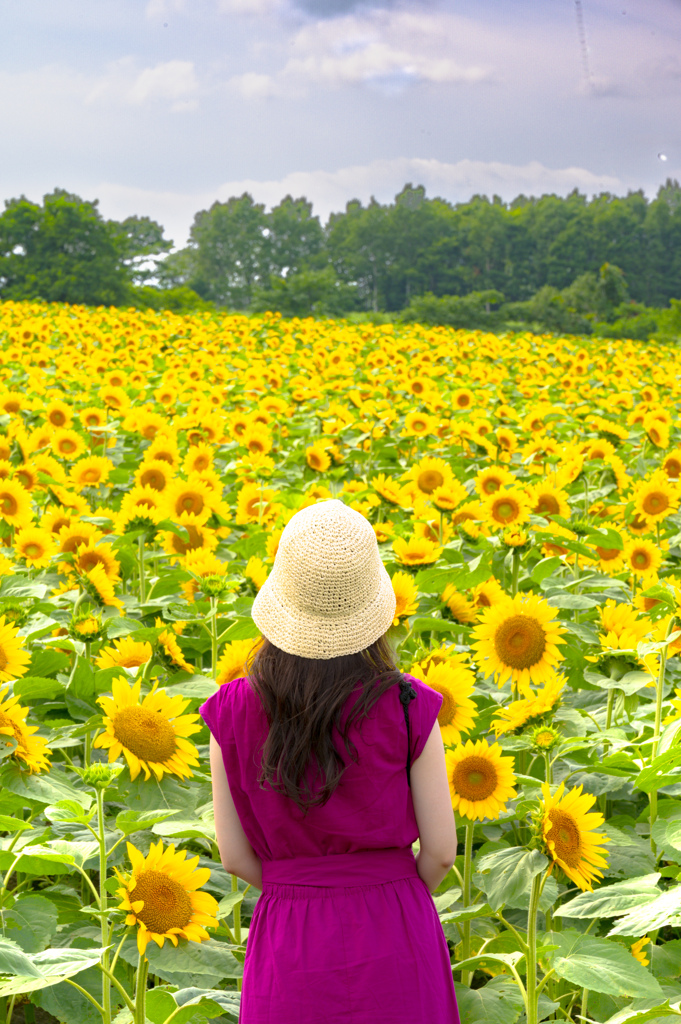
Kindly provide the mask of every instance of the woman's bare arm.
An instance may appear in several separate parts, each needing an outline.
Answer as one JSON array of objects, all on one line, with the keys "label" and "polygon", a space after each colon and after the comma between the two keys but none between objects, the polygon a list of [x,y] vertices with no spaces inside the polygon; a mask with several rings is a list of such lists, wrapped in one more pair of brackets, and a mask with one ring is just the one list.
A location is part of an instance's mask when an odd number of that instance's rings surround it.
[{"label": "woman's bare arm", "polygon": [[420,851],[416,859],[418,872],[431,891],[435,890],[450,869],[456,857],[457,842],[455,821],[446,769],[444,748],[438,723],[436,722],[421,754],[411,767],[411,790],[420,839]]},{"label": "woman's bare arm", "polygon": [[262,889],[262,864],[250,844],[244,832],[232,799],[220,747],[215,738],[211,735],[210,746],[210,756],[215,822],[216,836],[222,864],[226,871],[241,878],[258,889]]}]

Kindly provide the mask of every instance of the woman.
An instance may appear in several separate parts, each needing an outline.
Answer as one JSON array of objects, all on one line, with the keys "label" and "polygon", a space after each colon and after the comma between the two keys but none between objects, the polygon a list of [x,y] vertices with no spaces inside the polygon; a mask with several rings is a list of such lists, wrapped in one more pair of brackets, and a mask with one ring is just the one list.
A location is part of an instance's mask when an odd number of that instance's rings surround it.
[{"label": "woman", "polygon": [[[369,522],[336,499],[300,510],[283,530],[272,572],[255,599],[252,615],[264,639],[245,678],[224,685],[200,709],[211,732],[211,763],[217,839],[223,866],[261,891],[248,936],[240,1021],[247,1024],[453,1024],[458,1021],[448,947],[430,894],[449,871],[456,853],[456,835],[438,719],[442,696],[408,676],[417,696],[408,706],[410,748],[397,671],[383,637],[394,619],[395,597]],[[415,859],[410,847],[418,835],[421,847]]]}]

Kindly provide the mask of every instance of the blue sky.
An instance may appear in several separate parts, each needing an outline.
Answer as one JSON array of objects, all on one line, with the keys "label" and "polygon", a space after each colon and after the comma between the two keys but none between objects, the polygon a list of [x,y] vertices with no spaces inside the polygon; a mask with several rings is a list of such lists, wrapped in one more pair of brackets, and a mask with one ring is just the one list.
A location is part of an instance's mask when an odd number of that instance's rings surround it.
[{"label": "blue sky", "polygon": [[159,220],[177,244],[183,244],[196,211],[245,190],[270,206],[288,193],[308,196],[323,219],[351,198],[390,200],[406,181],[425,184],[428,194],[462,202],[478,191],[510,198],[519,193],[624,191],[642,186],[651,196],[668,175],[681,178],[681,0],[581,0],[585,49],[575,0],[380,0],[361,4],[347,0],[4,0],[0,8],[0,199],[23,194],[36,199],[57,185],[98,200],[106,217],[147,214]]}]

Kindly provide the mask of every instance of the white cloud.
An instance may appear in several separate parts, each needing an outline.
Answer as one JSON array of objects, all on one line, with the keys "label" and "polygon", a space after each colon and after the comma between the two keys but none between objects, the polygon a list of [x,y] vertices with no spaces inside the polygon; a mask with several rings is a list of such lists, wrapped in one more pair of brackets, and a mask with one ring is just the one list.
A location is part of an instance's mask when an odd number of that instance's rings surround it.
[{"label": "white cloud", "polygon": [[303,195],[312,201],[315,213],[325,222],[331,212],[342,211],[349,200],[356,198],[365,203],[374,195],[380,202],[389,202],[407,181],[425,185],[429,197],[439,196],[452,202],[466,202],[474,193],[497,194],[507,201],[520,194],[536,195],[553,192],[564,195],[576,188],[590,195],[604,191],[624,193],[630,184],[614,176],[595,174],[584,168],[572,167],[551,169],[536,161],[523,165],[464,160],[452,164],[434,160],[399,158],[392,160],[378,160],[366,165],[351,166],[334,171],[293,172],[277,180],[244,179],[227,182],[213,190],[187,194],[130,188],[109,183],[90,190],[100,198],[100,208],[105,216],[117,219],[133,214],[149,215],[165,226],[167,235],[179,246],[184,245],[195,213],[210,206],[214,202],[247,192],[268,207],[275,206],[287,193],[297,197]]},{"label": "white cloud", "polygon": [[174,101],[172,109],[179,110],[191,109],[194,104],[192,98],[199,88],[192,61],[172,60],[141,71],[127,93],[127,100],[133,104],[142,104],[150,100],[165,99]]},{"label": "white cloud", "polygon": [[218,5],[218,9],[223,13],[233,15],[260,16],[281,10],[284,6],[283,0],[219,0]]},{"label": "white cloud", "polygon": [[229,80],[229,84],[242,96],[247,99],[264,99],[270,96],[276,95],[279,91],[275,79],[269,75],[252,72],[248,72],[241,75],[234,76]]}]

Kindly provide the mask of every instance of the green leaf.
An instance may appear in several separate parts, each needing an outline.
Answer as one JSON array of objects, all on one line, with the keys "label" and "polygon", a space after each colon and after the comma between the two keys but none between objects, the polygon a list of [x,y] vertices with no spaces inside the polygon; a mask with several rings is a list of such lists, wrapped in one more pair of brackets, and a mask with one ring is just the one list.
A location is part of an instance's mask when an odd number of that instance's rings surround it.
[{"label": "green leaf", "polygon": [[456,963],[456,970],[484,970],[489,968],[491,964],[500,964],[506,967],[517,965],[524,955],[522,952],[517,951],[509,953],[489,953],[483,952],[477,955]]},{"label": "green leaf", "polygon": [[7,870],[14,862],[16,857],[21,856],[16,866],[18,871],[36,876],[67,873],[71,871],[74,863],[73,856],[54,851],[51,847],[37,844],[27,846],[18,854],[12,851],[0,851],[0,869]]},{"label": "green leaf", "polygon": [[673,747],[654,758],[648,766],[642,770],[634,782],[635,787],[649,793],[673,782],[681,782],[681,771],[674,771],[681,766],[681,748]]},{"label": "green leaf", "polygon": [[205,838],[212,842],[216,841],[215,828],[213,820],[191,819],[174,819],[170,821],[164,821],[153,826],[152,831],[155,835],[160,835],[165,837],[188,838]]},{"label": "green leaf", "polygon": [[26,953],[36,953],[46,948],[57,929],[58,912],[56,907],[49,899],[37,894],[30,894],[19,897],[12,907],[5,915],[6,923],[14,923],[15,929],[14,939]]},{"label": "green leaf", "polygon": [[238,640],[255,639],[259,637],[260,633],[258,628],[250,617],[242,617],[236,619],[223,633],[220,639],[221,644]]},{"label": "green leaf", "polygon": [[618,531],[605,527],[594,528],[593,532],[586,536],[585,540],[589,543],[607,550],[623,550],[623,542],[621,534]]},{"label": "green leaf", "polygon": [[418,634],[427,631],[437,632],[456,633],[461,631],[462,627],[460,624],[451,621],[433,617],[417,617],[411,621],[411,630],[413,634]]},{"label": "green leaf", "polygon": [[559,557],[555,556],[550,556],[541,560],[535,565],[530,574],[531,579],[538,584],[549,577],[560,568],[563,563]]},{"label": "green leaf", "polygon": [[567,932],[563,933],[552,933],[551,937],[559,946],[559,950],[549,955],[550,965],[558,976],[580,987],[613,996],[636,997],[660,996],[661,990],[658,982],[631,954],[628,949],[607,939]]},{"label": "green leaf", "polygon": [[471,920],[480,917],[488,917],[493,913],[492,909],[488,903],[478,904],[472,906],[466,907],[459,903],[455,903],[450,910],[440,914],[440,918],[441,922]]},{"label": "green leaf", "polygon": [[650,931],[665,927],[681,915],[681,885],[678,885],[661,894],[653,901],[630,911],[618,921],[608,934],[641,937]]},{"label": "green leaf", "polygon": [[619,916],[637,907],[649,904],[661,894],[657,884],[661,876],[656,872],[604,886],[593,892],[583,892],[570,902],[563,905],[554,912],[554,917],[581,918],[594,918]]},{"label": "green leaf", "polygon": [[522,995],[515,981],[511,978],[499,976],[494,978],[481,988],[472,989],[457,985],[457,1000],[461,1024],[515,1024],[524,1008]]},{"label": "green leaf", "polygon": [[240,1000],[240,992],[233,990],[204,990],[193,987],[176,990],[174,997],[179,1006],[183,1006],[203,1000],[218,1004],[229,1021],[237,1021],[239,1016]]},{"label": "green leaf", "polygon": [[[182,986],[192,984],[198,976],[205,977],[212,987],[224,979],[242,977],[244,968],[236,959],[229,944],[212,939],[201,943],[180,939],[176,949],[168,942],[161,948],[149,942],[146,953],[150,967],[150,973],[158,975],[165,981]],[[135,941],[129,940],[123,945],[120,956],[135,967],[139,959]]]},{"label": "green leaf", "polygon": [[180,812],[177,810],[166,809],[168,810],[150,810],[142,811],[126,810],[118,814],[116,818],[116,826],[125,836],[130,835],[140,831],[145,831],[158,823],[162,822],[173,815]]},{"label": "green leaf", "polygon": [[151,989],[147,995],[146,1010],[148,1019],[154,1024],[163,1024],[172,1012],[173,1016],[172,1024],[195,1024],[222,1015],[223,1007],[212,998],[207,998],[203,993],[193,999],[189,999],[182,1004],[177,1002],[174,994],[162,989]]},{"label": "green leaf", "polygon": [[5,974],[29,976],[40,978],[40,971],[33,966],[32,960],[27,957],[22,947],[17,942],[0,936],[0,974]]},{"label": "green leaf", "polygon": [[84,810],[82,806],[72,800],[61,800],[57,804],[46,807],[44,811],[45,816],[49,821],[56,822],[87,824],[90,822],[95,812],[94,808],[90,811]]},{"label": "green leaf", "polygon": [[232,913],[235,906],[241,903],[244,897],[244,891],[235,891],[227,894],[219,903],[216,916],[218,920],[224,919]]},{"label": "green leaf", "polygon": [[668,1017],[681,1016],[681,1011],[670,1006],[669,999],[662,1004],[660,1004],[643,1011],[636,1011],[629,1007],[624,1008],[616,1013],[607,1020],[604,1024],[646,1024],[661,1017]]},{"label": "green leaf", "polygon": [[181,672],[173,675],[165,689],[170,696],[179,694],[187,698],[205,700],[217,691],[218,686],[216,682],[209,677],[200,675],[192,675],[188,673]]},{"label": "green leaf", "polygon": [[0,814],[0,832],[7,832],[16,833],[16,832],[33,828],[32,824],[19,818],[15,818],[4,814]]},{"label": "green leaf", "polygon": [[0,997],[27,993],[55,985],[98,963],[103,949],[82,950],[71,948],[64,949],[49,949],[33,955],[28,963],[30,969],[7,980],[0,981]]},{"label": "green leaf", "polygon": [[6,789],[24,799],[30,807],[33,803],[46,804],[54,804],[64,799],[72,799],[86,807],[90,806],[92,799],[89,794],[77,789],[54,764],[48,776],[32,774],[22,770],[16,763],[4,764],[0,770],[0,789]]},{"label": "green leaf", "polygon": [[52,700],[64,694],[65,684],[56,679],[39,676],[26,676],[14,682],[14,693],[22,703],[29,703],[42,700]]},{"label": "green leaf", "polygon": [[50,850],[63,855],[71,857],[74,864],[82,868],[86,862],[93,858],[99,852],[99,844],[96,840],[88,841],[79,841],[51,840],[49,847]]},{"label": "green leaf", "polygon": [[420,592],[424,594],[434,593],[439,595],[449,583],[455,584],[469,571],[463,566],[456,568],[434,568],[418,571],[415,577],[415,582]]},{"label": "green leaf", "polygon": [[528,851],[523,848],[514,847],[493,852],[480,858],[477,864],[477,871],[481,885],[493,910],[497,910],[524,894],[529,888],[534,876],[547,868],[549,863],[546,857],[537,850]]},{"label": "green leaf", "polygon": [[439,893],[433,897],[433,901],[438,912],[439,913],[444,911],[450,907],[461,895],[461,887],[455,886],[441,893]]},{"label": "green leaf", "polygon": [[555,593],[547,597],[547,603],[552,607],[564,609],[589,609],[598,605],[598,602],[586,596],[567,592]]}]

